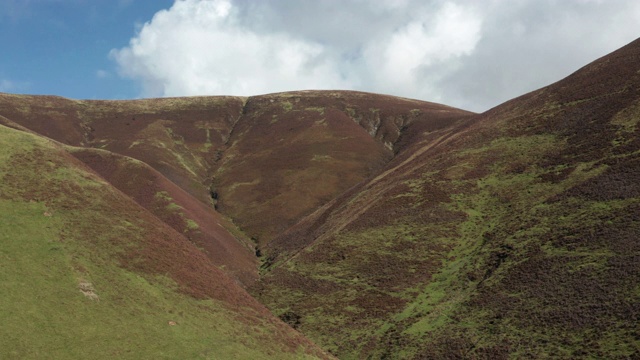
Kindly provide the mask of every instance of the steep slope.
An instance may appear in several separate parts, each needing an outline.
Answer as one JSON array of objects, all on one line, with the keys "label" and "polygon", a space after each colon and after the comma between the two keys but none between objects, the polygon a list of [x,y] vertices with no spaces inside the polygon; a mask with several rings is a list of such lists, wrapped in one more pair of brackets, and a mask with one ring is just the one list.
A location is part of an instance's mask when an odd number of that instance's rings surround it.
[{"label": "steep slope", "polygon": [[235,220],[262,245],[334,197],[375,173],[392,158],[402,145],[401,137],[411,133],[411,128],[425,122],[436,128],[449,127],[452,118],[470,113],[464,111],[433,103],[359,92],[339,91],[304,91],[249,97],[243,113],[230,135],[229,144],[214,175],[213,184],[215,192],[219,195],[218,208]]},{"label": "steep slope", "polygon": [[193,243],[97,175],[58,144],[32,134],[0,125],[0,261],[0,322],[0,357],[5,358],[178,358],[327,358],[318,348],[275,318],[211,262]]},{"label": "steep slope", "polygon": [[589,65],[557,83],[511,101],[476,117],[461,119],[455,127],[415,134],[413,142],[375,177],[344,193],[272,241],[265,251],[270,259],[262,282],[252,292],[274,312],[340,358],[587,358],[635,358],[640,356],[640,334],[637,326],[640,302],[638,283],[640,276],[640,100],[640,39]]},{"label": "steep slope", "polygon": [[[103,150],[79,148],[67,148],[72,155],[85,163],[111,184],[198,246],[216,266],[223,268],[227,274],[231,275],[242,284],[252,284],[257,278],[257,260],[254,254],[254,245],[250,240],[243,238],[243,234],[235,228],[233,223],[215,211],[213,207],[198,200],[145,163],[134,159]],[[233,234],[228,230],[234,230]]]}]

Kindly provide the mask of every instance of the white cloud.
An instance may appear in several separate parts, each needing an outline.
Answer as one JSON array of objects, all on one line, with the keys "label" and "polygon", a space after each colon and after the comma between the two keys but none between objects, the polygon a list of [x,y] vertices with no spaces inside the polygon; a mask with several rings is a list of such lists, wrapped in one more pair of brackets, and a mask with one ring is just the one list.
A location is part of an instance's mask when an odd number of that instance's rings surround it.
[{"label": "white cloud", "polygon": [[433,101],[439,100],[440,96],[432,81],[443,77],[457,68],[456,60],[471,53],[480,39],[482,20],[472,8],[446,2],[441,8],[430,14],[423,14],[392,33],[389,37],[367,42],[367,47],[361,60],[369,69],[366,82],[374,91],[387,92],[409,96],[427,98]]},{"label": "white cloud", "polygon": [[[266,13],[274,19],[281,14],[246,5],[245,7],[227,0],[202,1],[198,0],[183,0],[175,3],[171,9],[158,12],[151,21],[145,24],[127,47],[111,51],[111,56],[119,64],[121,75],[142,80],[145,96],[166,96],[208,94],[223,94],[246,95],[299,89],[358,88],[371,91],[389,92],[392,87],[397,94],[419,96],[414,91],[422,92],[418,74],[432,63],[441,63],[468,53],[479,39],[480,21],[466,6],[446,3],[437,7],[435,13],[429,14],[425,8],[422,15],[406,25],[399,21],[387,24],[387,28],[401,26],[394,31],[380,32],[375,38],[363,33],[347,36],[342,46],[335,45],[336,34],[323,34],[322,19],[308,18],[314,13],[305,13],[309,23],[267,28],[271,23],[260,15]],[[361,5],[369,8],[370,15],[384,11],[405,12],[406,5],[400,2],[388,1]],[[307,33],[295,31],[299,27],[306,27]]]},{"label": "white cloud", "polygon": [[227,0],[207,1],[185,0],[176,2],[171,9],[157,13],[151,22],[144,25],[137,36],[131,41],[128,47],[118,50],[112,50],[111,55],[118,63],[122,74],[142,81],[146,96],[166,96],[208,94],[238,94],[243,95],[288,90],[292,88],[324,88],[345,86],[333,65],[323,59],[324,49],[322,45],[302,40],[283,32],[260,33],[238,25],[237,9]]},{"label": "white cloud", "polygon": [[116,61],[121,75],[140,81],[144,90],[142,96],[170,96],[216,94],[247,95],[301,89],[356,89],[430,100],[479,111],[556,80],[592,60],[634,39],[640,18],[640,4],[633,0],[562,2],[550,0],[494,1],[480,2],[468,0],[350,0],[284,0],[272,2],[237,0],[177,0],[171,8],[157,13],[152,20],[142,25],[126,47],[112,50],[110,56]]}]

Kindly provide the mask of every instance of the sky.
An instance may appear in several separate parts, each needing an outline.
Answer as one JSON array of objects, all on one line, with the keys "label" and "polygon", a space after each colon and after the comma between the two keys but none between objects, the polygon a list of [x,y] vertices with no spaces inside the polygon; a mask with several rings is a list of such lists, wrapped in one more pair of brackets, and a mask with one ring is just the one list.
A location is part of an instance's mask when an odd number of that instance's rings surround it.
[{"label": "sky", "polygon": [[0,92],[56,95],[78,99],[124,99],[171,96],[211,95],[255,95],[275,92],[314,89],[344,89],[374,92],[437,102],[478,112],[484,111],[505,101],[559,80],[592,61],[640,37],[640,1],[629,0],[0,0]]}]

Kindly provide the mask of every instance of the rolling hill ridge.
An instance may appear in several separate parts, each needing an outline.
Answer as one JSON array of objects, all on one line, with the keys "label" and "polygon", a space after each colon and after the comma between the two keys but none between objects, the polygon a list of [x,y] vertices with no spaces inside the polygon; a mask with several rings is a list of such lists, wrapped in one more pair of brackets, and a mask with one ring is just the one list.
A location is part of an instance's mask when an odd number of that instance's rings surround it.
[{"label": "rolling hill ridge", "polygon": [[[1,346],[9,357],[35,357],[52,348],[62,357],[80,357],[92,338],[105,340],[97,355],[137,358],[148,356],[299,358],[443,359],[472,358],[632,358],[640,356],[640,334],[636,325],[640,311],[640,126],[640,39],[554,83],[479,114],[423,101],[350,91],[303,91],[247,97],[206,97],[113,101],[71,100],[57,97],[0,94],[0,161],[3,257],[1,272],[6,279],[1,302],[12,309],[0,319],[7,325]],[[37,334],[31,347],[24,344],[30,333]],[[86,317],[105,322],[103,327],[85,321]],[[130,311],[123,320],[117,311]]]},{"label": "rolling hill ridge", "polygon": [[[263,111],[247,111],[256,103],[266,103],[287,112],[308,112],[310,121],[318,126],[315,148],[302,163],[278,165],[286,173],[299,169],[315,174],[333,171],[328,160],[332,150],[345,158],[338,163],[349,168],[337,171],[338,175],[349,174],[328,187],[319,179],[313,179],[322,197],[331,197],[346,187],[351,186],[392,157],[392,141],[397,140],[401,130],[392,121],[403,127],[426,115],[418,114],[423,109],[455,113],[461,111],[434,104],[404,100],[400,108],[377,114],[380,109],[358,108],[388,97],[350,92],[330,95],[341,98],[350,116],[360,116],[352,127],[337,121],[322,125],[323,110],[318,106],[309,110],[318,100],[304,101],[301,109],[295,106],[306,93],[271,95],[261,99],[227,97],[125,101],[80,101],[48,96],[0,95],[1,118],[6,149],[15,148],[15,154],[8,152],[3,167],[3,196],[7,201],[7,223],[14,222],[13,203],[43,204],[45,210],[30,215],[64,219],[42,246],[58,241],[70,244],[65,257],[77,258],[81,265],[54,264],[65,284],[53,282],[48,286],[61,286],[74,301],[73,306],[82,306],[82,301],[100,301],[99,309],[87,308],[87,315],[100,320],[119,307],[142,309],[142,315],[127,318],[140,325],[129,324],[124,328],[149,335],[137,336],[126,331],[111,335],[111,325],[92,333],[97,339],[111,337],[94,355],[140,357],[162,354],[196,354],[200,351],[207,356],[294,357],[328,357],[322,351],[270,314],[240,287],[252,285],[258,278],[257,244],[235,224],[243,219],[232,219],[215,210],[233,205],[233,194],[242,199],[260,189],[260,183],[245,185],[240,181],[223,183],[245,162],[234,163],[235,154],[252,148],[265,130],[249,116]],[[48,346],[37,342],[31,347],[23,346],[16,340],[30,332],[18,332],[6,338],[6,348],[11,357],[38,357]],[[191,331],[200,328],[204,334],[170,338],[171,333],[159,336],[156,327],[185,326],[184,313],[199,320],[190,324]],[[53,330],[30,333],[56,344],[70,341],[76,332],[61,333]],[[22,321],[37,327],[51,322],[46,320],[25,319],[19,310],[5,320],[20,330]],[[18,279],[5,293],[19,293],[27,283],[18,267],[6,276]],[[276,212],[287,210],[279,204],[262,205],[262,215],[292,221]],[[289,187],[276,182],[272,192],[282,193],[293,206],[296,202]],[[25,224],[16,221],[17,227],[5,227],[4,240],[9,242]],[[339,137],[338,141],[365,140],[365,145],[331,146],[331,140]],[[299,125],[287,135],[305,141],[306,128]],[[59,321],[58,328],[76,327],[82,332],[86,324],[78,325],[79,318],[74,321]],[[138,294],[134,285],[124,286],[130,277],[149,285]],[[71,311],[71,306],[46,305],[50,310],[62,314]],[[17,248],[6,255],[11,259],[18,259],[30,250]],[[57,356],[77,357],[83,350],[71,347],[71,353],[60,352]],[[37,141],[41,146],[36,154],[22,139]],[[298,118],[291,116],[280,122],[282,126],[295,126]],[[107,291],[122,292],[117,303],[107,296]],[[37,258],[34,262],[35,271],[47,265]],[[168,351],[157,343],[178,343]],[[208,346],[207,342],[228,344],[221,349]],[[156,300],[165,305],[159,309],[149,305]],[[280,146],[266,151],[285,153],[285,149]],[[238,188],[237,182],[243,191],[224,191],[225,187]],[[86,239],[101,239],[87,248]],[[317,198],[312,186],[304,190]],[[119,343],[124,337],[134,339],[123,345]],[[6,297],[6,303],[19,303],[12,297]],[[277,120],[278,114],[269,114],[270,121]],[[213,329],[209,322],[225,325]],[[386,134],[387,126],[396,132],[391,135]],[[180,296],[195,298],[191,304]],[[104,265],[91,270],[93,262]],[[43,158],[42,153],[51,153],[50,159]],[[141,305],[132,305],[148,297]]]}]

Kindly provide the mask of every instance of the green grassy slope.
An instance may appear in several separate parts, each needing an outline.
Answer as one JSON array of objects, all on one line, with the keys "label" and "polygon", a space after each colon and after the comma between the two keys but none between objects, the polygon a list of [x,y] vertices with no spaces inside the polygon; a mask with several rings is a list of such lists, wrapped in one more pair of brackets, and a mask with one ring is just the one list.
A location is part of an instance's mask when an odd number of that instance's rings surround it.
[{"label": "green grassy slope", "polygon": [[637,324],[640,311],[640,125],[640,40],[591,64],[562,81],[509,102],[486,113],[459,123],[455,130],[423,132],[376,177],[343,195],[274,240],[273,245],[294,242],[305,246],[291,249],[283,245],[265,249],[274,263],[265,270],[262,284],[252,292],[277,314],[340,358],[490,358],[635,358],[640,356],[640,335]]},{"label": "green grassy slope", "polygon": [[316,347],[273,317],[217,268],[189,241],[87,168],[56,144],[31,134],[0,126],[0,322],[0,357],[4,359],[53,358],[275,358],[325,357]]}]

